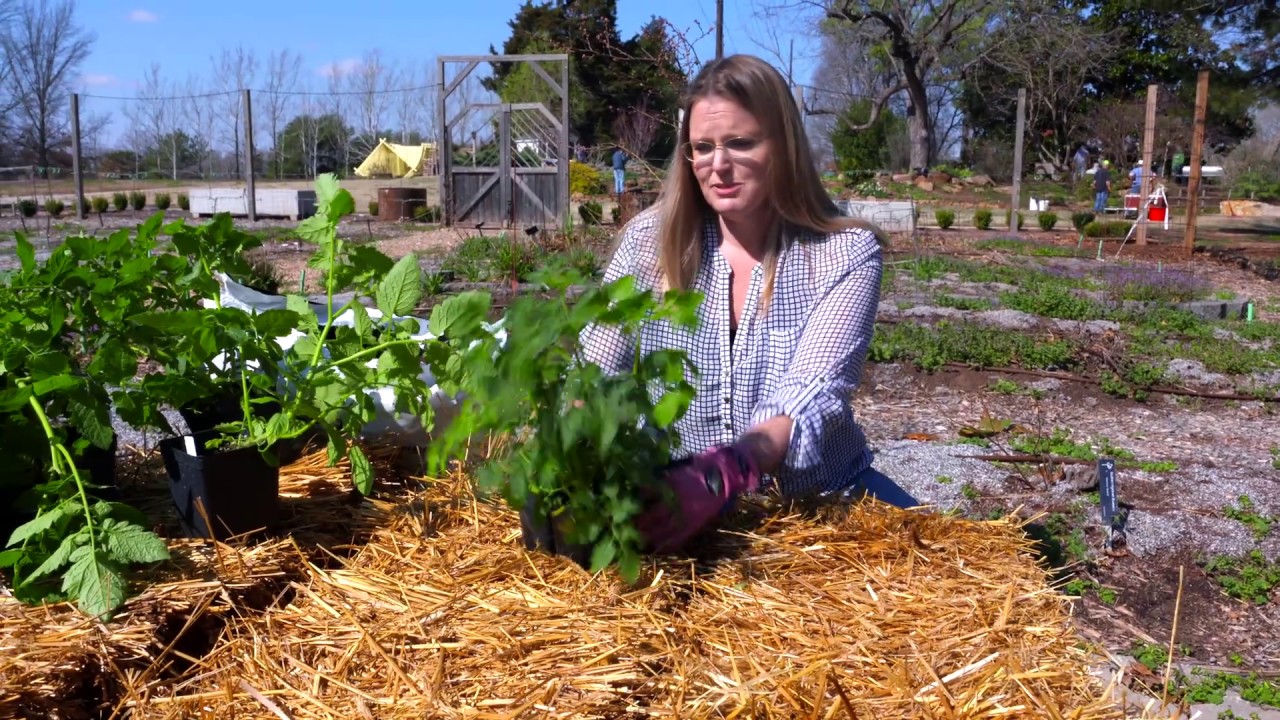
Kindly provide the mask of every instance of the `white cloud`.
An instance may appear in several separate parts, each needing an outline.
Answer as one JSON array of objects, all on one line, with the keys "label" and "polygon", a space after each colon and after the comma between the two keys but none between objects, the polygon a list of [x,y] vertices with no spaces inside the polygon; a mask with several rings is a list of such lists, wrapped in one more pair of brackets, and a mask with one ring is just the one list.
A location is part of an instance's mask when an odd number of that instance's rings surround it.
[{"label": "white cloud", "polygon": [[357,58],[348,58],[320,66],[317,70],[317,74],[324,77],[343,77],[354,73],[362,67],[362,61]]},{"label": "white cloud", "polygon": [[127,18],[130,22],[141,23],[155,23],[159,19],[157,15],[144,9],[135,9],[128,14]]},{"label": "white cloud", "polygon": [[89,73],[81,76],[81,83],[86,87],[111,87],[119,84],[119,80],[114,76],[107,74],[101,74]]}]

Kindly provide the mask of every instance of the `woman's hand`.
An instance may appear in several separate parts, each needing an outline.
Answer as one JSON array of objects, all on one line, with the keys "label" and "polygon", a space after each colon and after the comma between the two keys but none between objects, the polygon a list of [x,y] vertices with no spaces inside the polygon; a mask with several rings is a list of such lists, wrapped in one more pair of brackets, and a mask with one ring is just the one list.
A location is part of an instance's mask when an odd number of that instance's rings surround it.
[{"label": "woman's hand", "polygon": [[775,474],[782,465],[790,445],[794,422],[786,415],[779,415],[759,423],[747,431],[735,444],[739,449],[750,457],[763,474]]},{"label": "woman's hand", "polygon": [[636,526],[654,551],[663,552],[679,547],[725,510],[739,494],[757,491],[762,474],[753,457],[734,444],[714,448],[674,463],[666,469],[663,479],[675,496],[674,508],[661,499],[637,518]]}]

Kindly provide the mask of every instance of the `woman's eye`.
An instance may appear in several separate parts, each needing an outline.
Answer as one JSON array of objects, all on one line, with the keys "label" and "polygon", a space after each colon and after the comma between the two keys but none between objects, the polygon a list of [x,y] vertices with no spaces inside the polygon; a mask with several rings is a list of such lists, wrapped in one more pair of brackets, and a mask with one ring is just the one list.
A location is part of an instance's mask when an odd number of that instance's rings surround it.
[{"label": "woman's eye", "polygon": [[694,153],[701,155],[708,155],[714,152],[715,147],[714,144],[707,142],[699,142],[693,144]]},{"label": "woman's eye", "polygon": [[732,151],[743,152],[747,152],[753,149],[758,142],[752,138],[735,138],[725,143],[726,148]]}]

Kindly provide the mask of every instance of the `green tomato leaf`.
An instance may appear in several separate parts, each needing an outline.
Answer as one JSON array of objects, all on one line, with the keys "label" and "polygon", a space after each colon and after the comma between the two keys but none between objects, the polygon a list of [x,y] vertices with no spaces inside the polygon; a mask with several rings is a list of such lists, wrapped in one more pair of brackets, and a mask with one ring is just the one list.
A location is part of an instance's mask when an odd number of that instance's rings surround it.
[{"label": "green tomato leaf", "polygon": [[115,566],[102,552],[90,552],[88,546],[82,546],[73,553],[73,563],[63,577],[62,591],[77,599],[81,611],[102,621],[125,601],[125,580]]},{"label": "green tomato leaf", "polygon": [[626,583],[631,584],[635,583],[638,579],[640,574],[640,555],[636,552],[628,550],[624,550],[619,561],[619,573],[621,577]]},{"label": "green tomato leaf", "polygon": [[32,387],[23,387],[21,388],[7,388],[0,391],[0,413],[9,413],[14,412],[27,405],[32,393]]},{"label": "green tomato leaf", "polygon": [[114,521],[104,527],[106,547],[112,559],[121,563],[147,563],[158,562],[169,559],[170,555],[165,542],[154,533],[138,525]]},{"label": "green tomato leaf", "polygon": [[80,385],[81,379],[69,374],[61,374],[44,378],[32,384],[31,389],[37,397]]},{"label": "green tomato leaf", "polygon": [[405,315],[413,311],[421,296],[421,273],[416,255],[408,254],[399,260],[387,273],[379,284],[376,293],[376,304],[388,321],[392,315]]},{"label": "green tomato leaf", "polygon": [[307,297],[291,294],[286,296],[286,308],[297,314],[296,324],[299,329],[305,332],[319,330],[318,319],[311,307]]},{"label": "green tomato leaf", "polygon": [[653,408],[653,418],[656,425],[662,429],[668,428],[683,416],[688,409],[692,401],[692,393],[682,390],[673,390],[666,393]]},{"label": "green tomato leaf", "polygon": [[292,310],[276,308],[264,311],[254,317],[254,327],[260,335],[272,338],[285,336],[290,334],[298,324],[299,320],[298,314]]},{"label": "green tomato leaf", "polygon": [[67,502],[55,506],[47,511],[39,514],[33,519],[15,528],[10,537],[7,546],[15,546],[44,532],[52,527],[63,518],[75,510],[75,506]]},{"label": "green tomato leaf", "polygon": [[73,425],[80,430],[82,436],[99,448],[104,449],[109,447],[114,435],[107,406],[97,398],[86,394],[73,396],[68,399],[68,407]]},{"label": "green tomato leaf", "polygon": [[352,471],[352,477],[354,485],[361,494],[366,496],[371,493],[373,486],[373,468],[368,458],[359,446],[353,444],[349,449],[349,455]]},{"label": "green tomato leaf", "polygon": [[32,272],[35,268],[36,264],[34,247],[27,239],[26,235],[21,232],[15,232],[16,247],[16,251],[23,272]]},{"label": "green tomato leaf", "polygon": [[77,532],[65,537],[54,552],[47,557],[43,563],[24,578],[22,584],[27,585],[36,580],[57,570],[69,561],[74,551],[89,539],[86,532]]},{"label": "green tomato leaf", "polygon": [[352,306],[353,320],[353,326],[362,343],[367,343],[373,341],[373,322],[366,309],[363,304],[357,302]]},{"label": "green tomato leaf", "polygon": [[591,572],[598,572],[608,566],[614,561],[617,551],[617,547],[612,536],[606,536],[599,539],[596,543],[592,551],[591,560]]},{"label": "green tomato leaf", "polygon": [[483,322],[491,306],[491,297],[488,293],[480,291],[468,291],[447,298],[433,308],[429,321],[429,331],[438,338],[448,335],[467,336]]}]

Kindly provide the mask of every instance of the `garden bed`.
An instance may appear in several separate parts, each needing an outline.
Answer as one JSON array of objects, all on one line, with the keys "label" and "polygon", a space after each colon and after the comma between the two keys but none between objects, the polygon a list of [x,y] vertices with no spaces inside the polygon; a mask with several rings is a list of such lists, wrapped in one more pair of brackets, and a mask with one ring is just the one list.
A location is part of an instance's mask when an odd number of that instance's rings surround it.
[{"label": "garden bed", "polygon": [[[745,505],[721,531],[709,534],[695,558],[648,560],[638,586],[624,587],[610,572],[595,577],[564,558],[524,551],[514,510],[475,499],[462,475],[434,481],[394,480],[387,455],[374,453],[382,469],[378,495],[358,505],[349,504],[343,468],[327,469],[320,453],[283,470],[281,487],[294,506],[286,537],[243,546],[171,541],[174,561],[152,571],[151,585],[105,627],[62,605],[36,609],[0,600],[4,653],[0,666],[0,710],[25,716],[236,717],[407,717],[535,713],[555,717],[722,717],[749,710],[754,717],[828,716],[918,717],[921,710],[981,718],[1004,709],[1016,716],[1122,717],[1088,671],[1100,659],[1081,649],[1070,622],[1070,603],[1052,589],[1018,523],[920,515],[872,504],[816,512]],[[164,492],[145,480],[127,489],[135,498]]]}]

